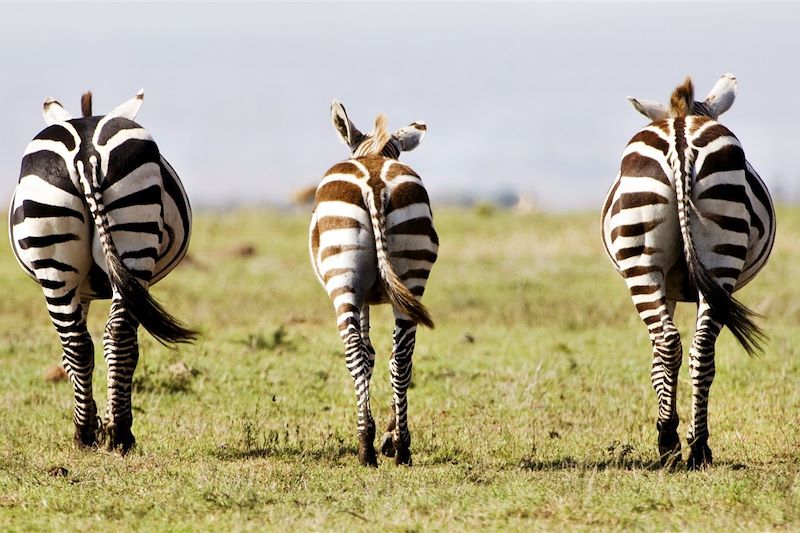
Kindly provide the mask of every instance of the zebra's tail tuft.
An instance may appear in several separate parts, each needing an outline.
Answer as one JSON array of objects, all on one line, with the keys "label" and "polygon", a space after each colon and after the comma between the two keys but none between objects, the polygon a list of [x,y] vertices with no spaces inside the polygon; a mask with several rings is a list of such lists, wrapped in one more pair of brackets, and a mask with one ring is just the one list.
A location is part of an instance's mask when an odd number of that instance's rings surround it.
[{"label": "zebra's tail tuft", "polygon": [[121,259],[112,239],[100,188],[100,170],[95,156],[90,156],[89,163],[91,176],[87,176],[85,167],[82,161],[78,161],[76,165],[81,186],[91,214],[96,226],[106,262],[111,283],[115,290],[119,292],[127,309],[142,326],[162,344],[169,346],[179,343],[191,342],[197,338],[198,332],[187,327],[169,313],[150,295],[148,291],[130,271]]},{"label": "zebra's tail tuft", "polygon": [[392,137],[387,130],[388,120],[386,115],[382,113],[376,117],[374,129],[361,144],[353,155],[355,157],[362,157],[372,155],[379,155]]},{"label": "zebra's tail tuft", "polygon": [[687,77],[683,84],[677,87],[672,94],[670,100],[670,111],[673,118],[684,118],[692,113],[694,102],[694,94],[693,83],[690,77]]},{"label": "zebra's tail tuft", "polygon": [[382,211],[376,204],[375,195],[372,189],[368,189],[365,193],[365,200],[370,213],[375,239],[379,274],[391,302],[394,307],[410,317],[412,321],[432,329],[434,328],[434,323],[428,310],[403,283],[395,271],[389,259],[386,245],[384,217]]},{"label": "zebra's tail tuft", "polygon": [[92,91],[87,91],[82,95],[81,100],[81,105],[82,115],[84,118],[92,116]]}]

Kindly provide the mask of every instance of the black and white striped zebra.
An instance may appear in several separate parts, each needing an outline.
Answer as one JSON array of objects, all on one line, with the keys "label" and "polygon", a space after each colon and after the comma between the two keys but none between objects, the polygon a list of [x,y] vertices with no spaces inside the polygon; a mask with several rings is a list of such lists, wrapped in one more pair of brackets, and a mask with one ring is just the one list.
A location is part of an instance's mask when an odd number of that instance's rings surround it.
[{"label": "black and white striped zebra", "polygon": [[747,161],[738,139],[715,119],[734,103],[736,84],[734,76],[726,75],[719,81],[704,102],[694,102],[692,82],[688,79],[674,91],[669,107],[631,99],[637,109],[654,121],[634,135],[624,152],[619,173],[608,194],[602,212],[603,239],[607,253],[626,282],[640,316],[648,328],[653,349],[652,382],[659,400],[658,442],[662,465],[679,462],[681,446],[677,431],[679,421],[676,406],[677,379],[682,357],[681,340],[672,319],[677,301],[698,302],[696,329],[690,349],[690,371],[692,386],[692,417],[688,430],[689,468],[700,468],[712,463],[707,422],[708,395],[715,373],[715,341],[723,326],[727,326],[749,354],[758,350],[764,335],[753,319],[755,314],[731,295],[752,279],[767,261],[775,238],[775,214],[767,188]]},{"label": "black and white striped zebra", "polygon": [[[164,158],[148,132],[133,120],[143,101],[143,91],[105,116],[91,116],[91,92],[82,98],[82,118],[74,119],[56,100],[46,99],[43,112],[47,127],[28,144],[22,160],[20,178],[12,200],[9,225],[12,248],[22,268],[43,287],[49,313],[63,345],[62,363],[74,388],[75,443],[81,446],[96,446],[106,437],[108,448],[126,453],[135,442],[132,432],[131,384],[138,357],[137,330],[139,323],[163,344],[191,341],[197,335],[165,311],[148,293],[148,287],[161,279],[179,263],[187,251],[191,227],[190,203],[177,175]],[[91,299],[113,299],[103,338],[104,355],[108,368],[108,404],[102,421],[91,392],[95,350],[85,322]]]},{"label": "black and white striped zebra", "polygon": [[345,345],[346,364],[354,380],[358,410],[359,461],[363,465],[378,466],[374,447],[375,425],[371,412],[369,388],[376,354],[369,337],[369,305],[387,303],[392,305],[395,321],[390,369],[393,392],[392,417],[381,444],[383,454],[395,458],[396,464],[411,464],[410,437],[407,421],[407,390],[410,382],[417,323],[433,328],[433,322],[427,310],[420,302],[431,268],[437,257],[438,238],[433,226],[428,194],[419,176],[410,168],[397,160],[401,152],[415,149],[426,133],[425,123],[416,122],[390,135],[386,130],[386,117],[380,114],[372,132],[363,135],[349,119],[342,105],[334,101],[331,109],[334,126],[351,151],[351,158],[332,167],[323,178],[317,189],[309,236],[312,263],[316,274],[334,304],[340,335]]}]

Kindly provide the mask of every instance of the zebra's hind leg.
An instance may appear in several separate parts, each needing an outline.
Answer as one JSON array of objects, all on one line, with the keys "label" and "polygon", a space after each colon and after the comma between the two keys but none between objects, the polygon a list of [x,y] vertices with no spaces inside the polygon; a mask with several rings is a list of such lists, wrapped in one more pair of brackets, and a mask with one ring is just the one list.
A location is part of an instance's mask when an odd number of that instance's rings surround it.
[{"label": "zebra's hind leg", "polygon": [[77,295],[77,287],[63,293],[56,286],[63,282],[48,282],[44,280],[42,284],[45,290],[49,313],[60,338],[63,350],[62,357],[62,364],[72,384],[75,401],[73,420],[75,427],[74,442],[79,447],[93,448],[97,446],[102,437],[101,425],[92,391],[92,379],[94,367],[94,345],[87,328],[85,317],[88,310],[88,302],[81,302]]},{"label": "zebra's hind leg", "polygon": [[687,465],[689,469],[702,469],[712,464],[712,454],[708,444],[709,435],[707,421],[709,391],[715,375],[715,345],[716,339],[722,329],[722,325],[714,319],[710,308],[701,295],[697,317],[696,330],[690,350],[690,371],[692,383],[692,418],[687,436],[687,440],[691,449]]},{"label": "zebra's hind leg", "polygon": [[112,301],[110,313],[103,336],[104,354],[108,370],[108,401],[103,423],[108,440],[107,444],[109,451],[117,450],[124,456],[135,444],[135,439],[131,429],[133,419],[131,402],[132,380],[139,356],[137,334],[138,323],[126,308],[119,295],[115,294]]},{"label": "zebra's hind leg", "polygon": [[679,418],[676,407],[678,374],[682,361],[682,349],[680,335],[673,322],[676,302],[666,301],[664,306],[659,309],[659,321],[648,324],[653,346],[653,358],[651,374],[651,380],[659,401],[659,410],[657,422],[659,458],[662,466],[669,467],[675,466],[681,459],[681,445],[678,432]]},{"label": "zebra's hind leg", "polygon": [[410,447],[411,439],[407,418],[407,392],[412,378],[412,358],[415,346],[415,340],[417,325],[405,316],[395,312],[395,318],[396,326],[394,331],[393,350],[390,362],[391,380],[393,391],[393,403],[394,419],[389,425],[387,431],[391,436],[391,449],[385,435],[382,441],[382,451],[388,456],[394,455],[396,465],[405,464],[410,466],[412,462]]},{"label": "zebra's hind leg", "polygon": [[345,347],[346,364],[354,381],[357,402],[358,416],[358,437],[359,443],[358,458],[361,465],[377,467],[377,456],[374,448],[375,430],[375,425],[370,406],[370,380],[374,363],[374,352],[370,352],[369,345],[362,336],[360,314],[356,309],[350,309],[346,315],[340,318],[339,328]]}]

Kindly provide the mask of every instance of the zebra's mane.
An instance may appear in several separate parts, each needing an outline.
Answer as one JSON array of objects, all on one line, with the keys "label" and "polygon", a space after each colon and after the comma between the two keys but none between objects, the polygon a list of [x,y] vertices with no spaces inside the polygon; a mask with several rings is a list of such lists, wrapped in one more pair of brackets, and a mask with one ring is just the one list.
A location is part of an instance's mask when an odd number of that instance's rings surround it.
[{"label": "zebra's mane", "polygon": [[388,120],[385,114],[379,114],[376,119],[374,130],[366,136],[365,140],[360,144],[353,154],[355,158],[373,155],[381,154],[391,137],[386,128]]},{"label": "zebra's mane", "polygon": [[682,118],[692,114],[693,106],[695,102],[693,84],[691,78],[687,77],[684,83],[676,88],[672,94],[670,100],[670,112],[673,117],[678,118]]},{"label": "zebra's mane", "polygon": [[84,118],[92,116],[92,95],[91,91],[88,91],[82,95],[81,100],[81,107],[82,115]]}]

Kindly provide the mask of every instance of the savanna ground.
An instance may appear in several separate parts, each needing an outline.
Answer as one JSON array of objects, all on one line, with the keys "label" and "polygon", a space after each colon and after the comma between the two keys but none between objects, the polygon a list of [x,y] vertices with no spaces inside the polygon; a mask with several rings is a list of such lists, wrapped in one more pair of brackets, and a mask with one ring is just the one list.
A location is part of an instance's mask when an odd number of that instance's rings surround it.
[{"label": "savanna ground", "polygon": [[[177,315],[204,332],[199,343],[172,352],[141,333],[141,358],[134,385],[134,431],[139,445],[127,456],[72,448],[71,389],[67,382],[46,382],[42,372],[59,361],[60,350],[38,287],[21,272],[8,249],[0,255],[0,281],[3,297],[0,339],[0,530],[393,530],[533,529],[752,530],[800,528],[800,285],[796,284],[800,250],[800,209],[781,209],[777,245],[766,269],[738,296],[768,318],[763,323],[772,339],[762,357],[749,358],[726,331],[718,341],[717,376],[712,390],[710,424],[715,466],[703,472],[665,471],[656,466],[656,399],[650,385],[650,351],[647,336],[622,282],[602,253],[597,215],[519,214],[486,210],[438,210],[436,220],[442,245],[425,299],[439,325],[419,333],[409,407],[414,467],[398,467],[384,458],[376,471],[356,465],[355,400],[329,301],[312,274],[306,251],[307,214],[268,212],[204,213],[198,214],[189,258],[153,291]],[[373,311],[373,338],[379,353],[373,383],[373,409],[382,427],[391,403],[388,370],[392,317],[385,307]],[[681,435],[689,412],[688,362],[684,362],[680,387]],[[94,303],[90,323],[98,349],[107,303]],[[98,352],[95,385],[100,409],[104,407],[105,366]],[[686,340],[692,328],[692,306],[678,306],[679,325]]]}]

